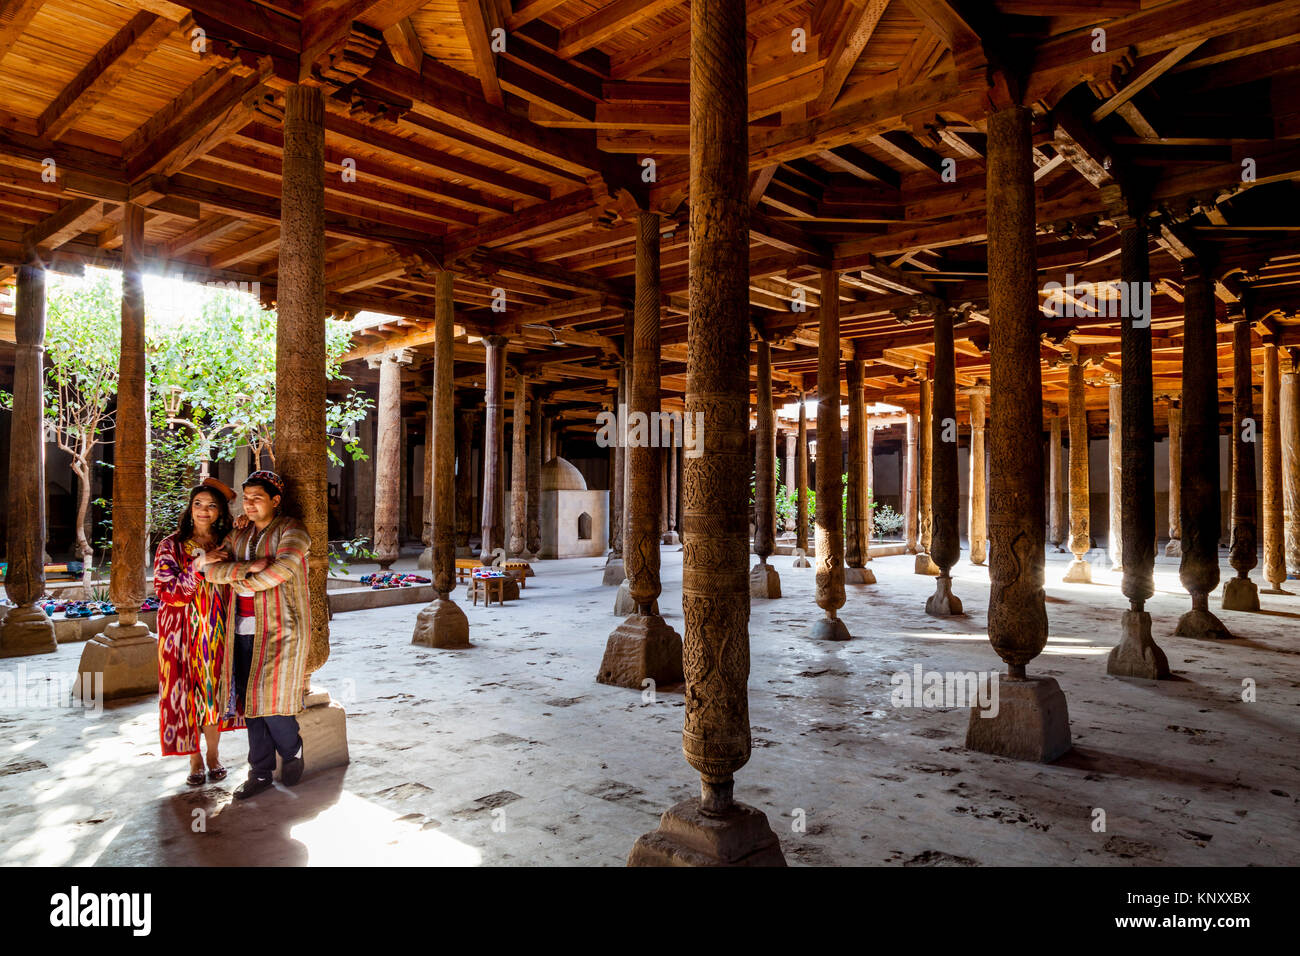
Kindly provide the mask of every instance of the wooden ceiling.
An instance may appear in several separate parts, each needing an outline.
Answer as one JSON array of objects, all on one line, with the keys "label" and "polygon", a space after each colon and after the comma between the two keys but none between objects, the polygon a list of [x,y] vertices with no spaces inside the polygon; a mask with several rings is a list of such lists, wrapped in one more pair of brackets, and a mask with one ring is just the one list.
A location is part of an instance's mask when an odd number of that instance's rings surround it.
[{"label": "wooden ceiling", "polygon": [[[326,90],[327,302],[340,314],[372,309],[395,317],[357,332],[351,357],[364,380],[364,357],[393,347],[431,348],[435,271],[456,271],[458,386],[482,385],[482,335],[508,334],[511,359],[555,407],[583,418],[608,401],[632,290],[636,208],[661,213],[665,405],[679,408],[686,381],[689,3],[672,0],[0,0],[0,88],[5,89],[0,164],[0,282],[33,254],[60,271],[120,263],[122,203],[144,204],[151,268],[204,281],[245,282],[270,303],[276,298],[282,93],[291,82],[319,82]],[[1156,394],[1178,392],[1181,366],[1183,260],[1212,253],[1222,322],[1249,286],[1259,305],[1254,339],[1300,348],[1300,7],[1293,2],[1194,0],[750,0],[751,300],[756,330],[774,341],[775,380],[786,395],[814,387],[821,269],[835,270],[846,358],[866,359],[868,399],[916,408],[916,377],[933,355],[930,316],[938,302],[966,307],[957,331],[959,386],[988,381],[984,134],[987,112],[1013,99],[1034,108],[1041,281],[1117,281],[1120,189],[1150,192]],[[1118,319],[1043,317],[1044,406],[1065,408],[1065,356],[1088,361],[1089,407],[1104,420],[1107,381],[1119,372]],[[1231,381],[1230,330],[1220,326],[1221,391],[1226,411]],[[493,311],[494,290],[505,290],[505,311]]]}]

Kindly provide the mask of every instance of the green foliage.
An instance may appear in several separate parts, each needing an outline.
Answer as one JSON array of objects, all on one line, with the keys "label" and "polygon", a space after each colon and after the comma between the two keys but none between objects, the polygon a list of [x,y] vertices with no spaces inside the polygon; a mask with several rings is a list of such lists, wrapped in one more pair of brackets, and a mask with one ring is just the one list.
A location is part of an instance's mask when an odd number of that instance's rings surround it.
[{"label": "green foliage", "polygon": [[873,519],[873,527],[876,539],[880,539],[897,534],[903,526],[905,519],[903,515],[897,512],[887,504],[881,504],[875,508]]},{"label": "green foliage", "polygon": [[329,554],[329,572],[333,574],[347,574],[351,563],[358,560],[373,561],[379,556],[367,546],[371,539],[361,536],[352,539],[331,543]]},{"label": "green foliage", "polygon": [[0,388],[0,410],[12,410],[12,403],[13,395]]}]

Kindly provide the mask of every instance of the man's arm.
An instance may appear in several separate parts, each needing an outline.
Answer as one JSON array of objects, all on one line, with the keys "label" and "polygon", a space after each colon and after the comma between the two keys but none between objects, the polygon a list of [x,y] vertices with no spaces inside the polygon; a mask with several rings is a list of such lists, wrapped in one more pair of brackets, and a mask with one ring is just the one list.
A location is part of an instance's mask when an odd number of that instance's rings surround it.
[{"label": "man's arm", "polygon": [[281,585],[300,573],[310,547],[310,538],[300,525],[287,527],[280,535],[275,556],[264,570],[253,572],[252,567],[256,562],[228,562],[212,565],[205,569],[205,576],[211,582],[235,584],[252,591],[268,590]]}]

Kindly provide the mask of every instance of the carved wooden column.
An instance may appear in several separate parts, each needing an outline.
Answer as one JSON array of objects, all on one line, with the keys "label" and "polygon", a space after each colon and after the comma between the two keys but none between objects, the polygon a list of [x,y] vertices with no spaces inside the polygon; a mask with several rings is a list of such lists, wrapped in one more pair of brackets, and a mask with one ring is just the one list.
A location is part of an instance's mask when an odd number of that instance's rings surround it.
[{"label": "carved wooden column", "polygon": [[992,402],[989,437],[992,466],[990,486],[990,584],[988,623],[990,642],[1009,670],[999,680],[999,712],[994,718],[972,707],[966,743],[970,748],[1016,758],[1052,761],[1071,747],[1066,699],[1053,678],[1026,676],[1026,666],[1045,647],[1048,626],[1043,589],[1045,530],[1038,287],[1036,263],[1031,114],[1026,107],[1009,107],[991,115],[988,121],[987,190],[991,390]]},{"label": "carved wooden column", "polygon": [[1288,579],[1300,574],[1300,370],[1294,368],[1294,350],[1289,368],[1283,365],[1280,389],[1280,403],[1281,460],[1283,499],[1284,546],[1285,563]]},{"label": "carved wooden column", "polygon": [[[376,441],[377,393],[370,387],[366,387],[366,391],[372,402],[372,411],[357,426],[359,445],[366,458],[354,463],[355,472],[356,518],[355,535],[366,539],[373,547],[374,527]],[[242,477],[237,470],[235,487],[239,488],[250,469],[245,467]],[[249,457],[247,448],[241,450],[245,457]]]},{"label": "carved wooden column", "polygon": [[94,679],[90,676],[103,672],[103,700],[157,693],[157,642],[147,625],[137,619],[146,594],[148,445],[149,425],[146,388],[145,303],[141,271],[143,256],[143,207],[128,203],[123,210],[123,266],[121,312],[121,345],[115,429],[115,457],[113,475],[113,558],[110,580],[110,595],[119,618],[84,646],[79,665],[82,690]]},{"label": "carved wooden column", "polygon": [[1109,554],[1113,571],[1122,571],[1123,539],[1122,498],[1122,450],[1123,444],[1122,403],[1122,383],[1111,382],[1108,392],[1108,458]]},{"label": "carved wooden column", "polygon": [[457,515],[453,489],[455,485],[454,330],[453,273],[443,270],[437,273],[436,284],[434,343],[433,413],[428,439],[434,452],[432,485],[428,490],[433,502],[432,569],[436,598],[418,613],[412,644],[438,648],[469,647],[468,622],[465,614],[450,596],[456,584],[455,545]]},{"label": "carved wooden column", "polygon": [[[504,336],[495,335],[484,338],[486,355],[485,376],[486,382],[485,397],[486,409],[484,434],[483,481],[480,560],[483,565],[492,565],[495,552],[505,546],[504,510],[504,357],[507,340]],[[511,576],[504,579],[503,590],[507,600],[518,599],[518,585]]]},{"label": "carved wooden column", "polygon": [[476,413],[472,410],[463,410],[457,415],[456,430],[457,451],[456,456],[455,504],[456,512],[456,557],[471,557],[470,539],[474,523],[473,504],[473,437],[476,427]]},{"label": "carved wooden column", "polygon": [[669,476],[668,472],[669,458],[669,451],[672,447],[672,424],[671,419],[665,418],[660,422],[659,435],[659,465],[661,476],[660,481],[659,540],[662,545],[668,543]]},{"label": "carved wooden column", "polygon": [[1226,627],[1208,608],[1208,595],[1220,581],[1218,555],[1221,509],[1219,479],[1219,431],[1215,305],[1212,280],[1206,262],[1185,263],[1183,387],[1181,502],[1182,548],[1180,579],[1192,597],[1192,609],[1180,618],[1175,635],[1219,639],[1233,637]]},{"label": "carved wooden column", "polygon": [[1064,458],[1064,450],[1062,442],[1062,417],[1058,409],[1053,409],[1049,418],[1050,435],[1049,442],[1049,540],[1057,553],[1062,553],[1066,535],[1066,496]]},{"label": "carved wooden column", "polygon": [[620,362],[617,387],[613,394],[616,429],[615,440],[612,450],[614,463],[610,502],[611,545],[603,573],[602,585],[619,587],[626,578],[624,554],[625,495],[626,475],[626,450],[621,436],[626,417],[628,399],[627,388],[627,362]]},{"label": "carved wooden column", "polygon": [[865,426],[864,479],[865,524],[864,533],[863,557],[871,583],[875,583],[874,573],[868,567],[872,558],[871,551],[871,542],[874,537],[874,513],[873,508],[874,476],[874,454],[873,447],[875,426],[868,415],[864,415]]},{"label": "carved wooden column", "polygon": [[[969,393],[971,429],[969,456],[969,482],[968,535],[970,559],[973,564],[984,565],[987,553],[987,498],[985,440],[986,392],[977,388]],[[1056,438],[1058,442],[1060,437],[1059,418],[1054,418],[1056,425]]]},{"label": "carved wooden column", "polygon": [[822,269],[818,345],[818,393],[817,424],[819,465],[816,474],[816,597],[826,616],[814,624],[812,634],[814,638],[838,641],[851,639],[847,627],[836,614],[845,602],[844,546],[841,502],[843,493],[840,412],[840,352],[838,275],[834,270]]},{"label": "carved wooden column", "polygon": [[908,414],[906,424],[906,438],[903,495],[907,552],[916,555],[918,547],[918,474],[919,470],[918,453],[918,436],[920,429],[917,415]]},{"label": "carved wooden column", "polygon": [[508,553],[513,557],[524,555],[527,543],[527,430],[526,426],[528,393],[526,374],[519,372],[515,375],[512,432],[511,495],[511,514]]},{"label": "carved wooden column", "polygon": [[401,456],[401,404],[402,366],[410,364],[412,357],[408,350],[401,349],[385,353],[374,361],[379,370],[378,430],[374,511],[376,560],[385,572],[398,559],[400,550],[399,511]]},{"label": "carved wooden column", "polygon": [[[791,499],[797,501],[798,493],[798,483],[796,463],[799,433],[797,428],[785,431],[785,470],[784,474],[787,493]],[[784,529],[787,533],[796,530],[796,518],[793,512],[786,517]]]},{"label": "carved wooden column", "polygon": [[932,539],[929,552],[938,569],[935,593],[926,601],[926,612],[934,616],[952,616],[963,613],[962,601],[952,594],[950,570],[960,558],[960,544],[958,528],[959,500],[954,336],[952,310],[939,308],[934,317],[934,372],[930,439]]},{"label": "carved wooden column", "polygon": [[748,220],[747,37],[745,0],[695,0],[691,5],[690,239],[687,414],[702,413],[702,455],[685,461],[683,609],[686,623],[684,754],[701,776],[701,798],[680,803],[666,812],[658,830],[639,839],[629,858],[629,864],[784,865],[779,843],[762,812],[733,800],[734,775],[750,756],[747,683],[749,669],[748,516]]},{"label": "carved wooden column", "polygon": [[[1145,601],[1154,594],[1155,522],[1153,387],[1150,305],[1144,314],[1130,307],[1121,320],[1121,408],[1110,407],[1112,424],[1118,417],[1119,429],[1112,427],[1111,442],[1121,448],[1118,528],[1122,551],[1111,556],[1123,567],[1122,589],[1130,608],[1122,613],[1120,642],[1108,655],[1107,674],[1155,680],[1170,677],[1167,657],[1151,637],[1151,616],[1145,609]],[[1149,286],[1148,232],[1143,213],[1137,210],[1121,217],[1121,278],[1129,290]],[[1116,478],[1113,451],[1111,481]]]},{"label": "carved wooden column", "polygon": [[529,561],[536,560],[541,550],[540,517],[540,474],[542,463],[542,444],[541,425],[543,414],[541,397],[534,391],[530,404],[528,429],[526,483],[526,557]]},{"label": "carved wooden column", "polygon": [[680,421],[675,420],[673,425],[674,431],[674,441],[670,444],[668,454],[668,480],[667,495],[668,503],[667,512],[668,532],[665,536],[664,543],[670,545],[677,545],[681,543],[678,531],[678,519],[677,515],[678,503],[678,448],[682,443],[682,427]]},{"label": "carved wooden column", "polygon": [[1264,348],[1263,423],[1263,487],[1262,504],[1264,555],[1264,578],[1271,585],[1262,592],[1268,594],[1290,593],[1283,590],[1282,585],[1286,578],[1283,539],[1282,478],[1281,452],[1279,357],[1277,342],[1266,341]]},{"label": "carved wooden column", "polygon": [[433,553],[433,542],[432,533],[433,523],[432,478],[434,463],[434,457],[432,435],[433,421],[435,414],[433,388],[434,373],[431,366],[425,374],[430,391],[427,412],[424,446],[422,458],[423,470],[423,496],[422,509],[423,517],[422,542],[426,545],[417,562],[418,569],[425,570],[432,569]]},{"label": "carved wooden column", "polygon": [[812,566],[808,556],[808,440],[806,402],[805,395],[799,394],[799,414],[797,440],[796,483],[797,487],[795,529],[795,548],[796,556],[792,566],[796,568],[808,568]]},{"label": "carved wooden column", "polygon": [[28,263],[18,268],[15,311],[14,382],[9,446],[6,545],[8,567],[5,579],[5,593],[17,606],[9,609],[0,626],[0,658],[55,652],[57,647],[53,622],[35,602],[45,594],[44,556],[46,537],[43,364],[46,312],[44,267]]},{"label": "carved wooden column", "polygon": [[1258,588],[1248,574],[1258,564],[1257,541],[1255,459],[1256,421],[1253,408],[1252,340],[1252,292],[1248,289],[1243,298],[1244,311],[1233,317],[1233,405],[1231,470],[1232,478],[1232,523],[1229,561],[1238,574],[1224,583],[1221,606],[1226,610],[1260,611]]},{"label": "carved wooden column", "polygon": [[920,574],[936,575],[940,572],[930,553],[933,531],[933,426],[934,422],[933,405],[933,382],[928,374],[919,381],[920,409],[918,435],[918,523],[919,529],[918,550],[914,566],[915,573]]},{"label": "carved wooden column", "polygon": [[[660,562],[662,488],[661,449],[648,427],[640,440],[629,440],[626,462],[629,483],[628,522],[624,530],[624,560],[627,576],[627,593],[634,606],[624,621],[610,634],[597,678],[598,682],[639,689],[647,678],[657,684],[675,683],[682,679],[682,638],[659,614],[657,599],[661,593]],[[635,247],[636,274],[630,414],[654,423],[660,410],[660,235],[658,214],[640,211]]]},{"label": "carved wooden column", "polygon": [[854,359],[846,364],[847,382],[849,394],[847,492],[845,523],[845,564],[844,579],[846,584],[876,584],[874,573],[865,566],[867,559],[869,514],[866,483],[867,426],[863,387],[864,360]]},{"label": "carved wooden column", "polygon": [[754,550],[760,561],[750,571],[750,598],[781,598],[780,580],[776,569],[767,563],[767,558],[775,552],[775,438],[772,399],[772,382],[770,344],[761,338],[757,342],[757,388],[755,459],[755,525]]},{"label": "carved wooden column", "polygon": [[1066,583],[1091,583],[1091,567],[1083,558],[1090,549],[1090,497],[1088,455],[1089,444],[1083,366],[1075,357],[1068,366],[1069,470],[1069,548],[1075,557],[1063,578]]},{"label": "carved wooden column", "polygon": [[1168,469],[1169,477],[1168,500],[1169,539],[1165,549],[1166,556],[1182,557],[1181,538],[1181,424],[1182,414],[1181,399],[1171,399],[1168,415]]}]

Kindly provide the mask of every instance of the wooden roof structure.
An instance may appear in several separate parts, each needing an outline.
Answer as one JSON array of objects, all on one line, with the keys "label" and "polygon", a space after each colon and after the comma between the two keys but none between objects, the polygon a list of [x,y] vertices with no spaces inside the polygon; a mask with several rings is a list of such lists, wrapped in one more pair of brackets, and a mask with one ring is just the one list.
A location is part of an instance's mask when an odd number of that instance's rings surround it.
[{"label": "wooden roof structure", "polygon": [[[456,271],[457,384],[481,382],[482,335],[508,334],[511,358],[554,406],[587,411],[608,404],[633,286],[636,209],[661,213],[664,405],[677,408],[686,383],[689,2],[679,0],[0,0],[0,87],[6,90],[0,144],[0,282],[34,254],[61,271],[120,262],[122,203],[144,204],[151,268],[203,281],[244,283],[275,301],[283,91],[289,83],[317,81],[326,89],[327,304],[338,313],[381,312],[394,318],[357,330],[351,360],[399,347],[431,349],[435,271]],[[1151,197],[1155,393],[1177,393],[1181,367],[1183,262],[1198,256],[1211,263],[1223,318],[1250,293],[1256,340],[1300,347],[1300,4],[1281,0],[753,0],[749,3],[750,291],[755,330],[772,341],[777,387],[800,392],[815,384],[817,305],[826,294],[839,296],[844,357],[865,359],[867,398],[916,409],[918,375],[933,354],[930,316],[938,305],[963,307],[957,331],[958,388],[988,381],[984,120],[996,104],[1016,100],[1034,109],[1039,270],[1043,284],[1118,281],[1121,192],[1142,191]],[[1044,403],[1066,407],[1064,356],[1088,362],[1092,385],[1119,372],[1119,318],[1082,309],[1081,317],[1043,316]],[[1230,331],[1220,326],[1220,375],[1225,414],[1231,387]],[[835,270],[836,288],[822,288],[821,269]],[[1104,410],[1105,389],[1095,388],[1088,404]]]}]

